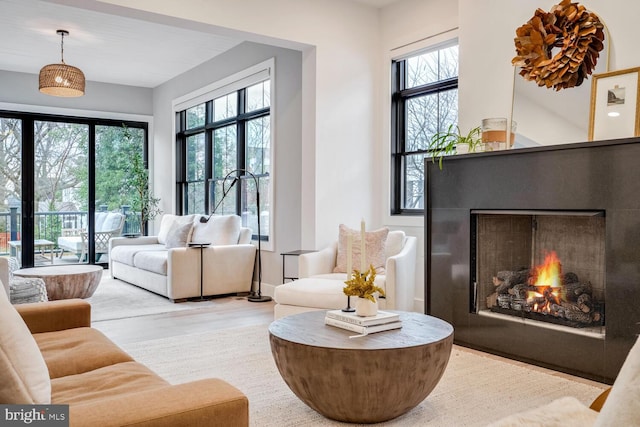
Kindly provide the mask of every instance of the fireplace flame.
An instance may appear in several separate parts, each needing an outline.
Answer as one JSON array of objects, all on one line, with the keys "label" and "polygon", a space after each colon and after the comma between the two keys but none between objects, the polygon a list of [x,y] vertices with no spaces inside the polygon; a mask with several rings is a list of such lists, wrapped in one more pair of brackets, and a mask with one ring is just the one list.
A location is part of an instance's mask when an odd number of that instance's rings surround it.
[{"label": "fireplace flame", "polygon": [[[561,288],[561,264],[555,251],[551,251],[546,256],[544,262],[541,266],[536,267],[536,281],[534,286],[538,288],[544,288],[548,287],[553,288]],[[554,293],[557,296],[556,290]]]},{"label": "fireplace flame", "polygon": [[535,267],[534,284],[535,290],[529,290],[527,293],[527,302],[531,304],[533,312],[548,313],[552,313],[551,304],[560,304],[562,292],[561,264],[555,251],[551,251],[545,257],[544,263],[542,265]]}]

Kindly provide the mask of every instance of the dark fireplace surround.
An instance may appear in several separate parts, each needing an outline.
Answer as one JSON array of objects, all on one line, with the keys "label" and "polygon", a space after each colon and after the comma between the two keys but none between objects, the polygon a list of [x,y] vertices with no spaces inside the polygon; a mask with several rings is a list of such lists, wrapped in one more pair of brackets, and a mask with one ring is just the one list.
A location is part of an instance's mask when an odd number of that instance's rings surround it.
[{"label": "dark fireplace surround", "polygon": [[[640,139],[628,139],[464,155],[444,159],[442,170],[429,159],[425,160],[425,306],[426,312],[449,322],[455,327],[455,343],[607,383],[612,383],[640,331]],[[565,329],[544,327],[534,322],[479,315],[476,310],[472,266],[476,266],[472,223],[478,210],[499,213],[503,211],[564,212],[601,212],[605,218],[604,257],[604,286],[606,327],[600,336],[590,336]]]}]

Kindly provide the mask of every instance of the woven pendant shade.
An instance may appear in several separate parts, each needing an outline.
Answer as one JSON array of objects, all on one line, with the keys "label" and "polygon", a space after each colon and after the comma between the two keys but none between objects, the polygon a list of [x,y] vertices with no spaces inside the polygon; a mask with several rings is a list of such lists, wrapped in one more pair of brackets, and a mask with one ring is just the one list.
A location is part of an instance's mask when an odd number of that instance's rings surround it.
[{"label": "woven pendant shade", "polygon": [[39,91],[48,95],[63,97],[78,97],[84,95],[85,87],[85,77],[82,71],[78,68],[62,63],[58,64],[50,64],[45,66],[40,70],[39,79]]},{"label": "woven pendant shade", "polygon": [[60,97],[78,97],[84,95],[85,89],[85,77],[83,73],[79,68],[65,64],[64,59],[64,36],[68,36],[69,32],[65,30],[57,30],[57,34],[61,36],[61,63],[57,64],[50,64],[45,66],[40,70],[39,77],[39,91],[45,94]]}]

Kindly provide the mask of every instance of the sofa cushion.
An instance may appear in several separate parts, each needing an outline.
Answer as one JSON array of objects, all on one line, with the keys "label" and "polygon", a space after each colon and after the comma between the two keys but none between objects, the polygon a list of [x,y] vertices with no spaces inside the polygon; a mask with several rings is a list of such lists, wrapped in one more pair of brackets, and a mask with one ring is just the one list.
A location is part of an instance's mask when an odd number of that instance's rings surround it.
[{"label": "sofa cushion", "polygon": [[111,261],[115,261],[132,266],[134,266],[134,258],[137,253],[143,251],[159,251],[166,252],[166,248],[164,244],[151,244],[147,245],[121,245],[113,247],[110,253],[110,257]]},{"label": "sofa cushion", "polygon": [[106,216],[100,228],[96,227],[96,231],[100,232],[104,232],[113,231],[119,229],[122,221],[123,215],[119,213],[115,212],[109,212]]},{"label": "sofa cushion", "polygon": [[274,300],[279,304],[299,306],[324,309],[336,309],[346,307],[347,297],[343,292],[344,282],[339,280],[321,279],[315,277],[313,278],[304,278],[282,285],[276,287],[274,293]]},{"label": "sofa cushion", "polygon": [[157,235],[158,243],[162,244],[162,245],[166,244],[166,240],[169,232],[172,228],[173,224],[177,222],[181,224],[189,223],[193,223],[195,215],[191,215],[179,216],[171,214],[164,214],[161,221],[160,228]]},{"label": "sofa cushion", "polygon": [[167,264],[168,254],[167,249],[163,251],[140,251],[135,254],[133,264],[134,267],[166,276],[167,274]]},{"label": "sofa cushion", "polygon": [[170,248],[182,247],[186,247],[188,242],[189,242],[193,227],[193,223],[191,222],[183,224],[175,221],[167,235],[165,246],[168,250]]},{"label": "sofa cushion", "polygon": [[226,215],[218,216],[214,215],[205,223],[201,223],[198,219],[194,224],[194,229],[191,238],[191,242],[204,243],[208,243],[212,245],[234,245],[238,243],[241,225],[241,218],[236,215]]},{"label": "sofa cushion", "polygon": [[81,327],[51,332],[39,333],[33,335],[48,369],[48,374],[51,379],[82,373],[117,363],[134,360],[99,331],[88,327]]},{"label": "sofa cushion", "polygon": [[10,303],[3,286],[0,286],[0,333],[0,402],[4,404],[51,404],[51,386],[48,369],[43,357],[33,337],[25,323]]},{"label": "sofa cushion", "polygon": [[[344,287],[344,282],[346,279],[346,273],[326,273],[324,274],[318,274],[311,277],[311,278],[316,279],[324,279],[341,281]],[[375,285],[384,289],[385,289],[386,275],[382,274],[377,274],[374,281]]]},{"label": "sofa cushion", "polygon": [[83,245],[81,236],[59,236],[58,239],[58,246],[65,249],[73,252],[80,253],[82,250]]},{"label": "sofa cushion", "polygon": [[[346,273],[347,268],[348,236],[352,236],[352,254],[353,268],[360,270],[361,239],[361,235],[360,231],[348,228],[345,224],[340,224],[339,229],[338,247],[336,265],[333,271],[337,273],[339,272]],[[386,241],[389,230],[387,227],[381,229],[365,233],[366,247],[365,245],[366,266],[373,265],[377,274],[384,274],[386,256],[385,249]]]},{"label": "sofa cushion", "polygon": [[[521,412],[509,416],[489,425],[488,427],[581,427],[592,426],[598,414],[584,405],[574,397],[565,397],[553,401],[546,405]],[[607,424],[610,426],[635,425],[633,424]]]},{"label": "sofa cushion", "polygon": [[640,420],[640,339],[638,339],[630,351],[614,383],[610,393],[600,412],[595,426],[627,426],[638,425],[638,420]]},{"label": "sofa cushion", "polygon": [[168,383],[143,365],[132,361],[106,366],[79,374],[52,379],[52,403],[71,404],[87,403],[101,400],[111,397],[125,395],[141,391],[155,389],[169,385]]},{"label": "sofa cushion", "polygon": [[95,222],[94,226],[96,231],[99,231],[103,230],[103,225],[107,217],[108,213],[109,212],[98,212],[96,213],[95,214]]}]

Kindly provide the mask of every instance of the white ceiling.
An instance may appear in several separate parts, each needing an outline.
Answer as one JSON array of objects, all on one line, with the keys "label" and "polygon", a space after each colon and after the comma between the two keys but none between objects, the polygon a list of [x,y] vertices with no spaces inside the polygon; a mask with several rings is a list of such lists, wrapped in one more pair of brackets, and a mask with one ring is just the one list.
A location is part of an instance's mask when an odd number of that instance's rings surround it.
[{"label": "white ceiling", "polygon": [[[37,0],[0,0],[0,70],[37,74],[43,65],[60,62],[60,37],[55,30],[64,29],[71,33],[64,39],[64,59],[67,64],[75,66],[84,71],[87,81],[93,81],[153,88],[241,43],[241,39],[170,26]],[[350,0],[379,9],[399,0]]]}]

